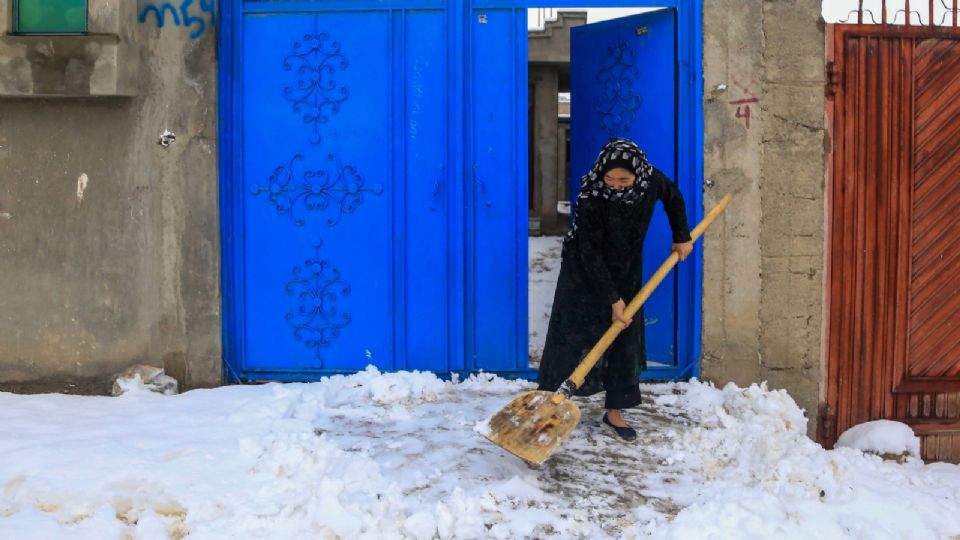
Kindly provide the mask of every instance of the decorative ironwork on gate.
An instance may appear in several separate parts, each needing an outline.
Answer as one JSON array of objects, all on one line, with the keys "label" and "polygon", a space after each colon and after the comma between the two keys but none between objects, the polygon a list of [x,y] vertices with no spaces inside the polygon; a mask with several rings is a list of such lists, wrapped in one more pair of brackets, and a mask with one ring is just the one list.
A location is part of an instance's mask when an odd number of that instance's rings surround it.
[{"label": "decorative ironwork on gate", "polygon": [[336,114],[340,112],[341,103],[347,99],[350,93],[348,88],[340,85],[333,78],[337,71],[347,69],[350,61],[342,54],[340,43],[331,39],[328,33],[315,29],[314,33],[304,35],[303,39],[294,43],[292,54],[286,56],[283,61],[284,70],[296,72],[297,78],[296,85],[284,87],[284,98],[294,104],[294,111],[301,115],[304,123],[312,124],[313,132],[308,139],[313,144],[319,144],[321,137],[318,124],[328,123],[330,114]]},{"label": "decorative ironwork on gate", "polygon": [[[844,24],[874,25],[887,26],[893,25],[913,27],[958,27],[958,15],[960,0],[902,0],[898,1],[878,0],[867,1],[863,0],[848,0],[844,8],[850,7],[843,17],[835,21],[828,21]],[[829,10],[835,9],[834,0],[830,0]]]},{"label": "decorative ironwork on gate", "polygon": [[597,80],[602,90],[597,102],[597,108],[603,128],[611,137],[628,131],[635,120],[636,114],[643,104],[642,98],[636,91],[636,86],[642,75],[637,65],[636,50],[621,40],[616,46],[609,47],[607,53],[602,59],[601,68],[597,75]]},{"label": "decorative ironwork on gate", "polygon": [[297,212],[298,207],[307,212],[331,212],[326,222],[331,226],[336,225],[344,214],[353,213],[364,200],[364,192],[379,195],[384,191],[383,184],[377,183],[366,186],[362,177],[353,165],[345,165],[332,153],[326,158],[330,163],[330,170],[322,169],[309,169],[303,172],[298,181],[293,165],[305,158],[300,154],[296,154],[291,159],[289,165],[279,165],[269,178],[266,186],[255,184],[250,188],[253,195],[266,193],[270,202],[279,214],[288,214],[297,226],[303,226],[306,221],[305,217]]},{"label": "decorative ironwork on gate", "polygon": [[[294,279],[286,284],[286,293],[296,299],[296,308],[286,314],[285,318],[288,324],[293,328],[296,339],[305,342],[306,347],[314,349],[316,362],[321,362],[320,349],[330,346],[339,335],[341,329],[349,325],[352,319],[350,314],[339,310],[337,301],[341,295],[350,295],[351,285],[341,280],[341,273],[328,261],[320,259],[320,249],[323,240],[316,236],[312,241],[315,257],[305,260],[303,266],[294,267],[293,272]],[[316,368],[323,368],[322,364],[317,364]]]}]

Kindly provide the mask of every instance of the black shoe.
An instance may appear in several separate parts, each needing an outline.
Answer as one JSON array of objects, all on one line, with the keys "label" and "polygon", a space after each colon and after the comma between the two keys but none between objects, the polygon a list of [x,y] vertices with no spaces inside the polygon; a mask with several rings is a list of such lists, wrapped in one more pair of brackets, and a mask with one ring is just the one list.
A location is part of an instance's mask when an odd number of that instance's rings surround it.
[{"label": "black shoe", "polygon": [[628,442],[634,442],[637,438],[637,432],[632,428],[615,426],[609,421],[607,412],[605,413],[602,420],[604,424],[612,428],[621,439]]}]

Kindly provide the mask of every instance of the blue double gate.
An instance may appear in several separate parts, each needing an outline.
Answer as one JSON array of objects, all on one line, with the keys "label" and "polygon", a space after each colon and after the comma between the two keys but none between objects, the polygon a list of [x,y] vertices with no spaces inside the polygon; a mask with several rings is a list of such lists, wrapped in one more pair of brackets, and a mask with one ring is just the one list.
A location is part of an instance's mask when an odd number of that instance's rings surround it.
[{"label": "blue double gate", "polygon": [[418,369],[444,373],[483,370],[510,375],[531,375],[527,366],[526,155],[526,9],[513,5],[466,5],[459,1],[235,1],[221,1],[220,40],[221,198],[225,368],[227,380],[309,380],[325,374],[351,372],[372,364],[383,370]]}]

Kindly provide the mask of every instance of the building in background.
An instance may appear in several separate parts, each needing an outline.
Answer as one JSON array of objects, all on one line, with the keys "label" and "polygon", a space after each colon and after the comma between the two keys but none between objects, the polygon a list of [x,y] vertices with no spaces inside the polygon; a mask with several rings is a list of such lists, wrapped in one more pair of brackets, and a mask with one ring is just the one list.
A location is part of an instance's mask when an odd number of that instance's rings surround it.
[{"label": "building in background", "polygon": [[543,30],[528,30],[528,50],[529,154],[528,163],[530,174],[528,191],[530,216],[529,229],[531,235],[564,235],[569,228],[569,194],[570,78],[570,29],[587,23],[587,11],[556,11],[554,17],[544,15]]}]

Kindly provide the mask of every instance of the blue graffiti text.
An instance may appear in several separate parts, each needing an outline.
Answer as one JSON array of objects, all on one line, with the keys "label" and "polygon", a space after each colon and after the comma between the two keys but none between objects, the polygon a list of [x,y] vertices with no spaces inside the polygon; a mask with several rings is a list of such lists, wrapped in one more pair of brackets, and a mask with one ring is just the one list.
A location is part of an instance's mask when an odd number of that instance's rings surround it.
[{"label": "blue graffiti text", "polygon": [[[195,40],[202,36],[206,31],[208,27],[212,28],[215,23],[215,17],[216,5],[215,0],[198,0],[200,13],[190,13],[195,0],[183,0],[179,5],[179,10],[171,2],[157,3],[146,3],[141,10],[138,17],[139,23],[145,23],[152,12],[157,28],[163,28],[169,18],[175,26],[182,26],[191,30],[190,37]],[[206,21],[202,15],[207,14]]]}]

